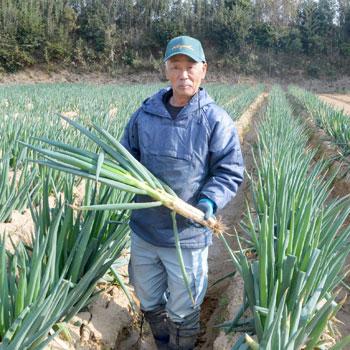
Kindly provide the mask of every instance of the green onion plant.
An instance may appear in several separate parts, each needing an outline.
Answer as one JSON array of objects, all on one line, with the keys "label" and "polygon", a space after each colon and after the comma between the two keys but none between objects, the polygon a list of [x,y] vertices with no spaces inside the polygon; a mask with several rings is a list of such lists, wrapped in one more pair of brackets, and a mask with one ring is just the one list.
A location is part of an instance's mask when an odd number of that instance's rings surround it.
[{"label": "green onion plant", "polygon": [[[228,333],[237,329],[246,330],[246,335],[237,342],[235,349],[267,349],[271,350],[324,349],[329,348],[330,344],[322,335],[329,321],[342,306],[335,301],[334,290],[342,280],[344,264],[350,250],[350,227],[344,224],[350,213],[350,202],[348,198],[329,199],[334,174],[328,178],[326,172],[327,164],[321,162],[313,164],[314,153],[308,150],[307,143],[308,137],[301,120],[294,117],[284,94],[280,88],[275,87],[271,92],[264,119],[259,123],[257,148],[254,153],[257,172],[251,177],[253,200],[253,208],[249,208],[246,219],[242,222],[242,230],[246,234],[257,259],[248,259],[242,247],[238,254],[234,253],[222,236],[229,251],[234,265],[244,280],[244,304],[235,319],[222,325]],[[251,317],[244,318],[246,308],[250,310]]]},{"label": "green onion plant", "polygon": [[296,86],[291,86],[289,89],[290,94],[296,98],[306,109],[308,113],[318,126],[324,130],[332,139],[335,144],[339,147],[340,154],[343,159],[350,155],[350,116],[345,113],[334,108],[325,102],[312,93]]}]

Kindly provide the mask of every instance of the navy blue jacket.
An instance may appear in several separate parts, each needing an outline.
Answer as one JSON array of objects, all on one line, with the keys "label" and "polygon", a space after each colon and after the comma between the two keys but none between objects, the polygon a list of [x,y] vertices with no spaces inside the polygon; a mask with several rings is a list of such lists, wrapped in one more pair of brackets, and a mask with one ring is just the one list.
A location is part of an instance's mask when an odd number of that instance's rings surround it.
[{"label": "navy blue jacket", "polygon": [[[204,89],[200,89],[180,112],[176,118],[172,119],[163,102],[163,96],[170,88],[160,90],[160,91],[144,101],[141,107],[133,114],[126,127],[121,143],[143,164],[156,176],[170,186],[180,198],[192,205],[196,205],[199,199],[204,197],[211,199],[219,209],[224,207],[236,194],[237,190],[243,179],[244,168],[238,135],[232,120],[226,112],[218,106],[214,102]],[[175,247],[170,210],[164,207],[157,207],[133,211],[131,216],[130,227],[138,236],[156,246],[169,247]],[[178,215],[177,222],[182,248],[202,248],[212,243],[212,234],[209,229],[202,227],[198,228],[193,226],[186,218]],[[146,196],[137,195],[135,202],[146,202],[151,200]]]}]

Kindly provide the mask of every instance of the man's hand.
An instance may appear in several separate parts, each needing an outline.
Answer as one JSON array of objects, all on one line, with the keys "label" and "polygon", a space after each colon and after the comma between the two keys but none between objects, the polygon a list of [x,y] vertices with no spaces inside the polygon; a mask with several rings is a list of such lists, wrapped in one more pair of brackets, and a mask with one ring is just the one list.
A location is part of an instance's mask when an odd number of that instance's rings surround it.
[{"label": "man's hand", "polygon": [[205,215],[204,214],[204,219],[207,220],[212,217],[214,216],[214,207],[215,205],[213,201],[207,198],[201,198],[196,206],[196,208],[197,208],[202,211]]},{"label": "man's hand", "polygon": [[[202,198],[197,204],[195,207],[200,210],[204,213],[204,220],[208,220],[209,218],[214,217],[214,211],[216,207],[215,203],[211,200],[207,198]],[[203,227],[202,225],[198,223],[191,219],[189,219],[189,223],[194,226],[198,228]]]}]

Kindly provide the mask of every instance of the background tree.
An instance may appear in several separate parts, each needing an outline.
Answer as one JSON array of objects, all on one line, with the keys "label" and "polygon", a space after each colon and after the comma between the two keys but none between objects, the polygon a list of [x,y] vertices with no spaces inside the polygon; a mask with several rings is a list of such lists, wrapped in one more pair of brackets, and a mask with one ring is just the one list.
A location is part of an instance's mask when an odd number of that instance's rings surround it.
[{"label": "background tree", "polygon": [[318,64],[332,64],[334,69],[346,71],[343,61],[350,57],[350,0],[165,0],[0,0],[0,69],[14,71],[37,63],[62,64],[80,66],[93,69],[108,69],[122,66],[158,68],[166,42],[173,36],[184,34],[192,35],[199,38],[204,44],[208,55],[215,61],[226,62],[230,68],[246,71],[246,67],[254,65],[263,72],[267,56],[269,62],[267,71],[271,75],[279,69],[271,67],[286,65],[285,57],[294,54],[296,59],[287,61],[292,66],[294,62],[306,67],[309,63],[317,60]]}]

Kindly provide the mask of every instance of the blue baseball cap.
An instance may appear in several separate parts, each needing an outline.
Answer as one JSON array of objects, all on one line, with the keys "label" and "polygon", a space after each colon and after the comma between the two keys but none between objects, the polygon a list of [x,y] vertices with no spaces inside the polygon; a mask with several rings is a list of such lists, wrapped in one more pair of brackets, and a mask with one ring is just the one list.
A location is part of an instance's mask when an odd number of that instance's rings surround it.
[{"label": "blue baseball cap", "polygon": [[170,58],[178,54],[182,54],[188,56],[197,62],[206,62],[204,52],[200,41],[196,39],[189,36],[179,36],[170,40],[167,45],[163,61],[166,62]]}]

